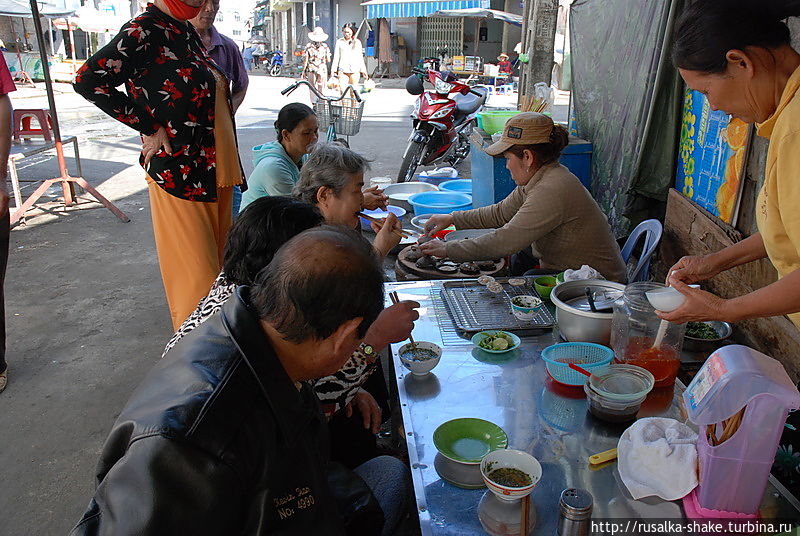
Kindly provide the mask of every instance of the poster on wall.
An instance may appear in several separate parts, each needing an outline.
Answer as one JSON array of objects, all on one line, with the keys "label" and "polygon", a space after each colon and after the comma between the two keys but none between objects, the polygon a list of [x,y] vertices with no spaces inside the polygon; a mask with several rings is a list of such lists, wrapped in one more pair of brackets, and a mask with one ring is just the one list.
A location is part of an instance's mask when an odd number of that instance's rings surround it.
[{"label": "poster on wall", "polygon": [[676,182],[676,190],[728,224],[735,225],[741,196],[746,156],[751,134],[751,127],[739,119],[733,118],[721,111],[712,111],[706,98],[702,93],[686,89],[682,114]]}]

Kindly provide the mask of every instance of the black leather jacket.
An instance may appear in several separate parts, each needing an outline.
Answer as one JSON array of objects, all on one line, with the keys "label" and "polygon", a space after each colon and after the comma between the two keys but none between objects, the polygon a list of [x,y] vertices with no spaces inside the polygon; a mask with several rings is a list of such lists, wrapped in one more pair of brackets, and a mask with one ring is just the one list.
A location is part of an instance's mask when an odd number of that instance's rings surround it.
[{"label": "black leather jacket", "polygon": [[85,515],[71,534],[136,535],[213,535],[326,535],[379,533],[383,522],[382,511],[364,482],[357,475],[329,463],[327,429],[313,391],[306,384],[298,391],[272,350],[254,314],[247,307],[248,289],[241,286],[220,312],[182,340],[148,374],[120,414],[104,446],[96,473],[97,489]]}]

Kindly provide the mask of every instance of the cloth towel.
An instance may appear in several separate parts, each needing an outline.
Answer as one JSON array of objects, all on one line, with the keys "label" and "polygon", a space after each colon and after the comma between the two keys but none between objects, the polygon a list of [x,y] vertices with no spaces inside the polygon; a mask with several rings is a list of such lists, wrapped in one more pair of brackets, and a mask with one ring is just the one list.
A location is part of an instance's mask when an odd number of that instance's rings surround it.
[{"label": "cloth towel", "polygon": [[567,269],[564,273],[564,280],[567,281],[585,280],[598,279],[605,279],[598,271],[584,263],[579,270]]},{"label": "cloth towel", "polygon": [[665,500],[676,500],[685,496],[698,485],[696,444],[697,435],[692,429],[677,420],[653,417],[638,420],[623,433],[619,441],[618,448],[619,472],[623,482],[634,499],[655,495]]}]

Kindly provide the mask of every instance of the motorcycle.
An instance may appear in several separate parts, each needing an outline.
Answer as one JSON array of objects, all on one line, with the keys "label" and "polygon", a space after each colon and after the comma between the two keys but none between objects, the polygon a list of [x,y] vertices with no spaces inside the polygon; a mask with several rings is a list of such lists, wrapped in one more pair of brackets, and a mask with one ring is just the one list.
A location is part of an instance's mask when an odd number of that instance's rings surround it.
[{"label": "motorcycle", "polygon": [[283,68],[284,62],[283,52],[276,49],[276,50],[269,52],[263,57],[263,61],[265,69],[270,76],[280,76]]},{"label": "motorcycle", "polygon": [[[470,149],[469,137],[476,121],[477,113],[484,105],[488,95],[486,90],[474,89],[467,85],[459,82],[456,76],[450,72],[415,68],[412,75],[406,80],[406,90],[413,95],[419,95],[411,115],[413,126],[398,174],[398,183],[413,180],[417,167],[443,161],[454,167],[468,156]],[[433,91],[424,91],[424,83],[425,77],[434,87]]]}]

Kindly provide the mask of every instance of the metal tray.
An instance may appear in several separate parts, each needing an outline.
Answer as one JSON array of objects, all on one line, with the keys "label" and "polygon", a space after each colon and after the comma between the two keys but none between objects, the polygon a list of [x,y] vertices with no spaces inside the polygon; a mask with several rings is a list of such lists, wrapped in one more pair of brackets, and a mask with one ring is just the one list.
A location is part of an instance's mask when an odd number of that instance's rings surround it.
[{"label": "metal tray", "polygon": [[509,278],[496,278],[496,282],[502,283],[503,291],[495,294],[475,280],[448,281],[442,284],[441,294],[456,327],[464,331],[473,332],[496,329],[505,330],[547,329],[554,327],[555,321],[547,307],[543,307],[540,313],[531,320],[527,321],[520,320],[513,315],[510,304],[510,299],[518,295],[528,295],[539,296],[532,284],[532,278],[524,278],[527,283],[523,286],[513,286],[507,283]]}]

